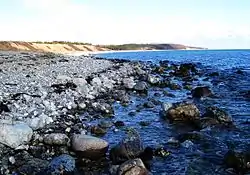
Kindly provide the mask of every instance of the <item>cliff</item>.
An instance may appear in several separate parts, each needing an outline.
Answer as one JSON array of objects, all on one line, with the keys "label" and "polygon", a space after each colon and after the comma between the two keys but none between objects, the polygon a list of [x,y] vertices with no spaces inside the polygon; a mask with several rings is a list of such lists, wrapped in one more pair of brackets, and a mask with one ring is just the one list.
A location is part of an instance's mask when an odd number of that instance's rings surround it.
[{"label": "cliff", "polygon": [[34,42],[12,41],[0,41],[0,50],[3,51],[19,51],[40,52],[65,53],[86,52],[91,52],[110,51],[115,50],[113,51],[124,50],[176,50],[197,49],[203,49],[205,48],[197,47],[192,47],[179,44],[133,44],[111,45],[93,45],[88,43],[68,42],[61,41],[45,42]]},{"label": "cliff", "polygon": [[0,50],[5,51],[21,51],[40,52],[44,52],[63,53],[82,52],[90,52],[103,51],[107,51],[111,49],[105,48],[103,48],[99,46],[95,46],[90,44],[78,43],[58,42],[31,42],[11,41],[0,41]]}]

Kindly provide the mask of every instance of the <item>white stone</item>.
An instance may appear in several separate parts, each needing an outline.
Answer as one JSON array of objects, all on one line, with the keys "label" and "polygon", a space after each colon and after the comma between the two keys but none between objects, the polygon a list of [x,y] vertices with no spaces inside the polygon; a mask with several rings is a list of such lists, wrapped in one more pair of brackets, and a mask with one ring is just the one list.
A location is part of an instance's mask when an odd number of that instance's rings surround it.
[{"label": "white stone", "polygon": [[21,145],[27,143],[31,140],[33,133],[32,129],[26,124],[25,123],[7,124],[1,123],[0,126],[0,143],[4,144],[12,148],[16,148]]},{"label": "white stone", "polygon": [[48,124],[52,123],[53,121],[53,119],[44,114],[42,114],[39,116],[34,118],[30,118],[26,119],[26,123],[34,130],[40,129],[44,127]]}]

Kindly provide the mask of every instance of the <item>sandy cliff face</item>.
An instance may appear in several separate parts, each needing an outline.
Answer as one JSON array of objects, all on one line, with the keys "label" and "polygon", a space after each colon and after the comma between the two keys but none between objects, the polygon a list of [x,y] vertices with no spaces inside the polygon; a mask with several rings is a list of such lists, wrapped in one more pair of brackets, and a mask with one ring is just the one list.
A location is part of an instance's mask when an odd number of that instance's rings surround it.
[{"label": "sandy cliff face", "polygon": [[84,44],[62,43],[64,44],[59,43],[55,43],[51,44],[44,43],[24,42],[4,41],[0,41],[0,50],[7,51],[25,51],[40,52],[44,52],[63,53],[82,52],[90,52],[103,51],[107,51],[111,49],[109,49],[97,46],[90,45]]}]

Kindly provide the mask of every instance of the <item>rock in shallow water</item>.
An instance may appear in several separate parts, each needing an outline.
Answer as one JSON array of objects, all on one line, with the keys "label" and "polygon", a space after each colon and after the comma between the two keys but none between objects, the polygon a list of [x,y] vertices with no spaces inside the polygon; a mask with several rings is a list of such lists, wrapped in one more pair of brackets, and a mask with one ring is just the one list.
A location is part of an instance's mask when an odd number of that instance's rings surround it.
[{"label": "rock in shallow water", "polygon": [[33,133],[32,129],[26,124],[24,123],[8,124],[4,123],[0,123],[0,143],[4,144],[12,148],[15,148],[23,144],[27,143],[31,140]]},{"label": "rock in shallow water", "polygon": [[147,83],[143,81],[139,81],[139,83],[138,81],[134,87],[135,90],[141,92],[146,92],[148,88],[148,87]]},{"label": "rock in shallow water", "polygon": [[210,87],[205,86],[203,87],[197,87],[191,91],[193,97],[198,98],[204,97],[208,97],[212,95],[212,93],[210,89],[208,88]]},{"label": "rock in shallow water", "polygon": [[113,164],[117,164],[122,163],[130,159],[133,159],[137,157],[144,151],[143,148],[143,144],[138,132],[136,130],[132,129],[131,128],[128,132],[128,133],[124,139],[118,144],[110,150],[110,158],[113,163]]},{"label": "rock in shallow water", "polygon": [[232,150],[230,150],[225,154],[224,158],[224,162],[228,168],[234,168],[235,171],[240,174],[244,174],[248,172],[250,172],[250,153],[248,152],[245,153],[241,152],[236,152]]},{"label": "rock in shallow water", "polygon": [[192,121],[199,120],[200,116],[200,114],[199,109],[195,106],[197,105],[193,104],[182,103],[180,104],[175,104],[171,107],[167,105],[165,106],[163,106],[163,115],[165,116],[172,121]]},{"label": "rock in shallow water", "polygon": [[72,146],[73,150],[79,153],[78,155],[83,157],[93,159],[97,159],[104,156],[106,153],[108,149],[109,144],[105,140],[95,137],[87,135],[78,134],[74,134],[72,138]]},{"label": "rock in shallow water", "polygon": [[118,168],[116,175],[145,175],[149,174],[141,159],[132,159],[134,160],[129,160],[120,165]]},{"label": "rock in shallow water", "polygon": [[217,107],[213,106],[212,107],[208,107],[206,110],[206,113],[204,115],[205,117],[209,117],[217,120],[219,123],[228,125],[233,123],[233,121],[231,117],[228,113],[221,109]]}]

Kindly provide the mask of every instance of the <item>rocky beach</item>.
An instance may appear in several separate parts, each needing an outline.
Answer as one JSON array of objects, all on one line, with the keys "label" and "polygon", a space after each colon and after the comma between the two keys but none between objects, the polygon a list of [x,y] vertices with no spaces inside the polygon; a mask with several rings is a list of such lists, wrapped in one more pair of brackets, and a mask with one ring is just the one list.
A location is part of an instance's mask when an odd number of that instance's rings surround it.
[{"label": "rocky beach", "polygon": [[[197,163],[197,157],[204,156],[209,161],[215,162],[217,174],[225,174],[230,173],[243,174],[250,171],[250,154],[247,145],[245,150],[237,150],[228,143],[222,142],[217,142],[216,138],[210,133],[223,131],[230,132],[241,132],[229,112],[222,108],[206,102],[206,99],[218,99],[211,86],[200,82],[210,82],[219,74],[215,72],[207,72],[197,65],[192,63],[174,64],[168,61],[162,61],[158,64],[147,61],[131,61],[119,59],[107,59],[90,56],[73,56],[57,54],[18,52],[0,52],[0,170],[0,174],[54,174],[91,174],[134,175],[157,174],[154,168],[162,159],[174,162],[176,157],[185,159],[181,151],[185,149],[185,155],[195,161],[187,167],[183,167],[186,174],[199,174],[199,170],[195,170],[192,166]],[[166,146],[155,142],[140,132],[145,128],[152,126],[163,127],[160,125],[169,125],[172,135],[161,135],[162,139],[166,139]],[[241,97],[245,100],[249,100],[249,91],[241,92]],[[142,119],[135,119],[141,111],[145,112]],[[148,130],[148,134],[155,135],[157,129]],[[150,112],[157,114],[157,118],[149,118]],[[239,69],[237,74],[245,74]],[[214,149],[210,155],[210,147]],[[112,137],[112,142],[107,139]],[[194,151],[195,147],[199,148]]]}]

